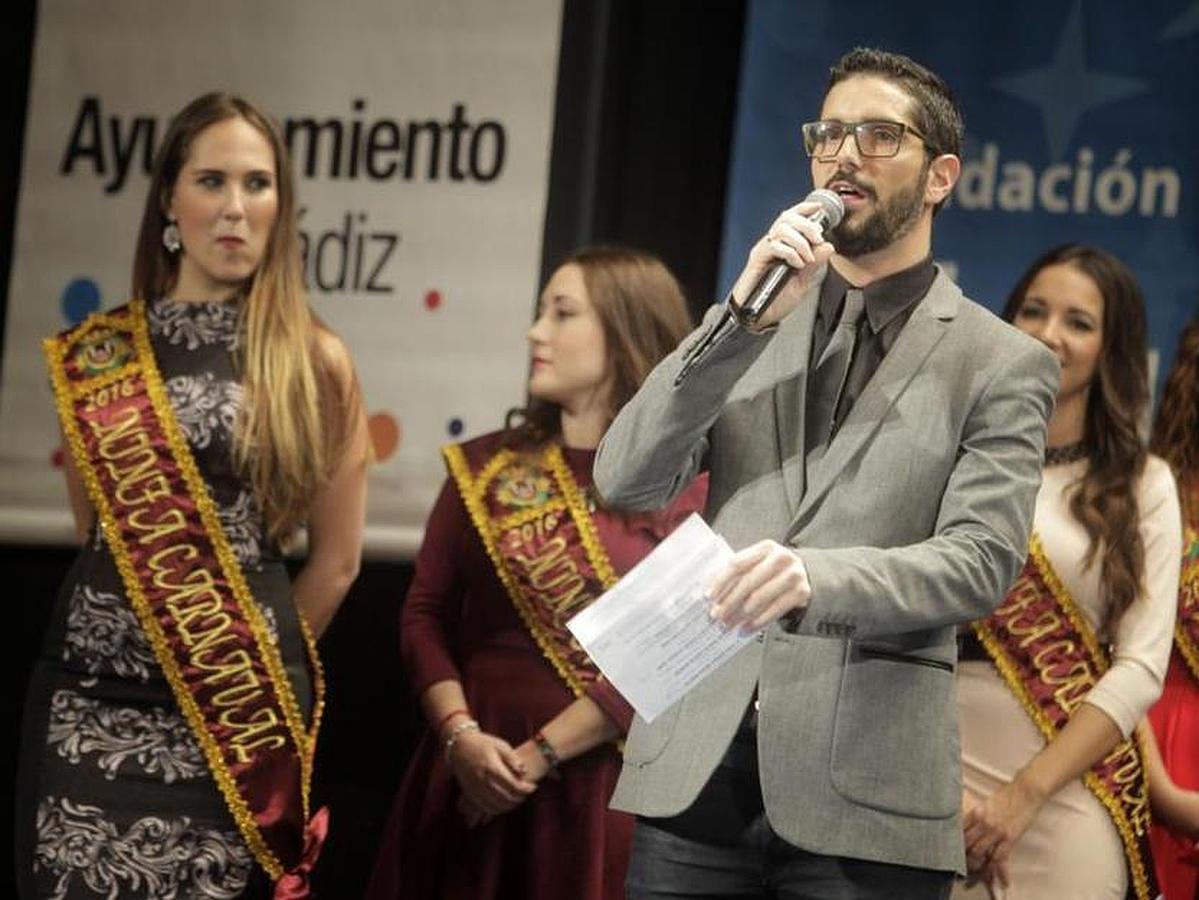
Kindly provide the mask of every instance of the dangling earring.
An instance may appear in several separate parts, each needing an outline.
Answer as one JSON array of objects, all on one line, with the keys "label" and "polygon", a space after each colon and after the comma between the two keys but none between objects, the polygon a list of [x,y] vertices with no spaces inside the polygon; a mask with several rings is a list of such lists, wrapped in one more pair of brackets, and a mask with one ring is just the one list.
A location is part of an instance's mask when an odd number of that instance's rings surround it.
[{"label": "dangling earring", "polygon": [[164,246],[169,253],[174,254],[179,252],[182,246],[180,231],[173,216],[169,218],[168,223],[163,229],[162,240]]}]

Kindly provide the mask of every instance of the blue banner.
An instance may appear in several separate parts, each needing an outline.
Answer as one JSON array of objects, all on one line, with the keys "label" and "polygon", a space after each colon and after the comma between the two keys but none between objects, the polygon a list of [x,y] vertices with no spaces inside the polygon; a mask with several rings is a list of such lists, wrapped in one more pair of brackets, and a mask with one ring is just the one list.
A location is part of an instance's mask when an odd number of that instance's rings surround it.
[{"label": "blue banner", "polygon": [[833,3],[828,0],[752,0],[749,9],[721,259],[721,285],[731,286],[750,247],[780,211],[806,194],[812,184],[800,137],[800,124],[817,118],[832,63],[853,46],[873,46],[907,54],[947,79],[963,110],[967,131],[962,179],[934,224],[934,254],[972,297],[997,312],[1025,266],[1049,247],[1069,240],[1094,244],[1114,252],[1134,270],[1145,292],[1158,384],[1171,362],[1181,327],[1199,312],[1199,231],[1196,212],[1199,178],[1199,0],[1151,0],[1119,5],[1097,0],[1016,0],[1001,4],[967,4],[937,0],[911,4],[871,0]]}]

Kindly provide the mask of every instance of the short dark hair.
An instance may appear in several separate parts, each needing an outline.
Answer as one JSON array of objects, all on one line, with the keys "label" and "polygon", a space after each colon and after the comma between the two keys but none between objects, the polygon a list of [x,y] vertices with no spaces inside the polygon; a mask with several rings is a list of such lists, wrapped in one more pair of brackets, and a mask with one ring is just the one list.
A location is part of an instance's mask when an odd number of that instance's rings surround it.
[{"label": "short dark hair", "polygon": [[963,117],[951,90],[942,78],[907,56],[878,49],[858,47],[848,52],[831,68],[826,94],[838,83],[854,75],[875,75],[896,83],[907,92],[913,103],[912,116],[914,125],[925,138],[926,146],[932,155],[951,154],[961,157],[964,130]]}]

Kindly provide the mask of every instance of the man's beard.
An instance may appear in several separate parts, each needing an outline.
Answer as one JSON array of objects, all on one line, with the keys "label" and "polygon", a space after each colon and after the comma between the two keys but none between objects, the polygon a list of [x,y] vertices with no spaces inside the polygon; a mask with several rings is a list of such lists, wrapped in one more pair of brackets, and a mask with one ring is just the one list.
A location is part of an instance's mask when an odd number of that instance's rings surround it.
[{"label": "man's beard", "polygon": [[[927,161],[913,185],[902,189],[858,224],[855,217],[847,217],[829,234],[838,254],[847,258],[857,258],[883,249],[906,235],[915,225],[923,210],[923,197],[928,177],[929,167]],[[844,180],[857,184],[854,179],[837,176]]]}]

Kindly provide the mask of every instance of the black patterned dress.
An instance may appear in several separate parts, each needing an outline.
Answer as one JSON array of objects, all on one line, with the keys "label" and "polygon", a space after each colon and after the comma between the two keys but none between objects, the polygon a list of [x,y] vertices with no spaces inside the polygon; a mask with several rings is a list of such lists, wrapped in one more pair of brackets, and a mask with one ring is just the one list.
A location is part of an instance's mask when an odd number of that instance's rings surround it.
[{"label": "black patterned dress", "polygon": [[[128,600],[106,542],[93,531],[66,578],[55,605],[43,649],[33,672],[23,724],[16,818],[17,870],[23,898],[242,898],[268,895],[269,883],[240,836]],[[261,516],[247,480],[237,475],[232,462],[232,438],[243,391],[234,372],[240,337],[238,304],[160,300],[147,307],[152,344],[174,411],[218,508],[223,525],[281,653],[303,711],[310,712],[312,683],[286,572],[277,549],[264,541]]]}]

